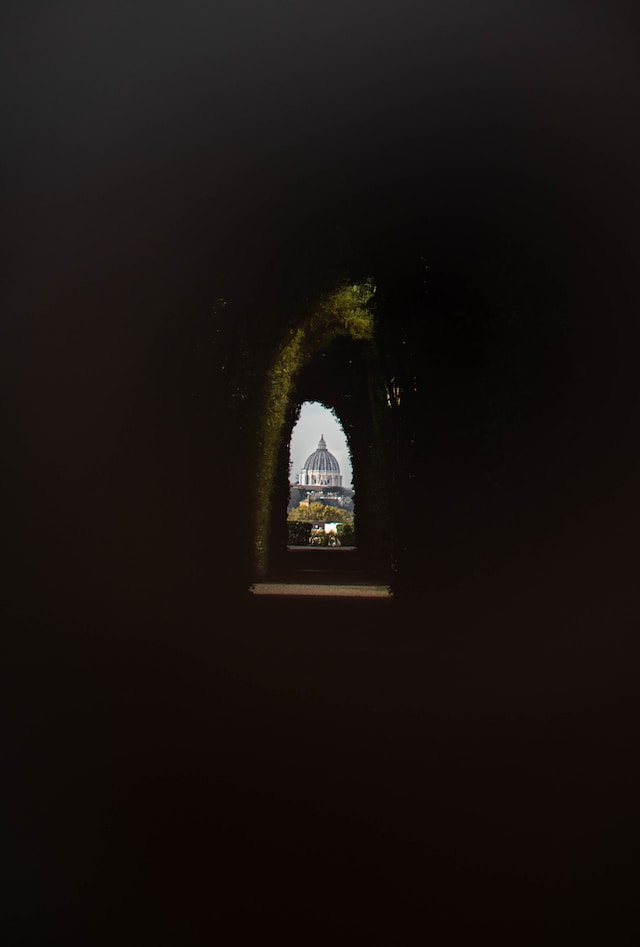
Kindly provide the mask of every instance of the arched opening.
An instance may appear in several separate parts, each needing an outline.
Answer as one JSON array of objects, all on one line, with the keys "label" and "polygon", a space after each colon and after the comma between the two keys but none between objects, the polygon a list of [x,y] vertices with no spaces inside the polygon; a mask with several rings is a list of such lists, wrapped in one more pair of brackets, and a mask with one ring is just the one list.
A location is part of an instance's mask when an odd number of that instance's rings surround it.
[{"label": "arched opening", "polygon": [[301,406],[290,438],[289,457],[289,500],[287,508],[287,548],[316,546],[334,550],[355,547],[354,497],[350,451],[346,434],[335,411],[318,401],[305,401]]},{"label": "arched opening", "polygon": [[[358,496],[358,508],[367,514],[359,518],[359,545],[372,558],[381,559],[370,527],[374,516],[388,520],[389,506],[381,497],[388,481],[383,469],[387,462],[386,439],[382,432],[385,422],[382,416],[388,408],[378,389],[383,388],[374,334],[374,323],[371,305],[375,289],[370,280],[359,284],[344,285],[320,300],[317,306],[300,325],[290,327],[266,376],[256,470],[255,577],[261,579],[280,562],[287,546],[287,508],[289,500],[289,448],[292,431],[303,403],[313,399],[333,408],[341,421],[353,456],[354,490]],[[389,525],[387,521],[385,540],[388,546]]]}]

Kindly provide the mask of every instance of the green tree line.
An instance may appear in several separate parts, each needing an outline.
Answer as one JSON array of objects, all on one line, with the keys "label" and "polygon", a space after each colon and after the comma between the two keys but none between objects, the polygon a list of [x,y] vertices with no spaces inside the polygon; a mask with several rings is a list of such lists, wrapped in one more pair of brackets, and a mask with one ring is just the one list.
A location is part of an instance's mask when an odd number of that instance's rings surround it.
[{"label": "green tree line", "polygon": [[289,512],[287,517],[290,522],[330,522],[352,524],[354,519],[353,513],[343,509],[329,505],[324,505],[319,502],[313,502],[308,505],[300,505]]}]

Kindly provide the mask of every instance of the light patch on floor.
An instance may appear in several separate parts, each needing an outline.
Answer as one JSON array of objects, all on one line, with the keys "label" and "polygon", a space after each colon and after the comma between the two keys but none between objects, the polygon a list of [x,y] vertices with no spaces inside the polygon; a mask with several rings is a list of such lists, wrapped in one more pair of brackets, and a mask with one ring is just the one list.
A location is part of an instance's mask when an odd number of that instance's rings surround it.
[{"label": "light patch on floor", "polygon": [[251,585],[250,591],[255,595],[302,596],[326,597],[330,596],[337,597],[390,599],[392,596],[387,586],[379,585],[317,584],[262,582]]}]

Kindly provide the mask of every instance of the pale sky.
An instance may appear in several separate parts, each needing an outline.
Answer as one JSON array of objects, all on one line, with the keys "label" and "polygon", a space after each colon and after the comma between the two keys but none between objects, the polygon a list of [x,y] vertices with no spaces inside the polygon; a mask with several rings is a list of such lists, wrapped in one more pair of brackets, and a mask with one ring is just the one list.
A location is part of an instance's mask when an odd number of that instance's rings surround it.
[{"label": "pale sky", "polygon": [[290,459],[292,463],[290,477],[291,483],[299,478],[301,468],[309,455],[317,449],[320,438],[324,436],[327,448],[336,458],[339,464],[343,487],[352,487],[352,472],[344,433],[340,424],[330,410],[318,402],[304,402],[301,410],[300,417],[293,430],[290,446]]}]

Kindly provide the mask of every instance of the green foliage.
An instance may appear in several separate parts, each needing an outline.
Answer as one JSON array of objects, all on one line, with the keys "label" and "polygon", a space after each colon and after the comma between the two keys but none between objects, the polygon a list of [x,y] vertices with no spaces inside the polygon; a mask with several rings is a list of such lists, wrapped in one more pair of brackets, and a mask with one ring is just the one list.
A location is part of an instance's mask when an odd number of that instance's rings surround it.
[{"label": "green foliage", "polygon": [[346,524],[353,522],[353,513],[349,511],[336,507],[328,505],[324,505],[318,502],[314,502],[307,505],[300,505],[289,512],[288,519],[291,522],[329,522]]},{"label": "green foliage", "polygon": [[287,545],[308,545],[313,525],[309,522],[295,521],[289,521],[287,524]]},{"label": "green foliage", "polygon": [[315,318],[318,323],[327,322],[328,328],[333,329],[333,335],[344,334],[356,340],[371,341],[373,337],[373,321],[370,305],[375,293],[375,286],[370,278],[362,283],[342,286],[323,299]]},{"label": "green foliage", "polygon": [[337,533],[338,539],[341,545],[355,545],[355,532],[353,523],[346,523],[337,525]]},{"label": "green foliage", "polygon": [[339,542],[336,533],[331,532],[327,532],[322,528],[315,528],[311,530],[309,543],[312,545],[329,546],[334,546],[339,545]]},{"label": "green foliage", "polygon": [[339,523],[335,532],[325,532],[323,527],[314,528],[311,522],[289,520],[287,524],[288,532],[287,545],[320,545],[324,546],[347,545],[355,545],[354,527],[352,523]]}]

